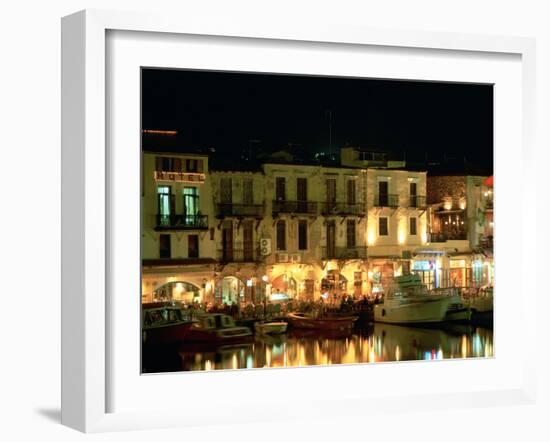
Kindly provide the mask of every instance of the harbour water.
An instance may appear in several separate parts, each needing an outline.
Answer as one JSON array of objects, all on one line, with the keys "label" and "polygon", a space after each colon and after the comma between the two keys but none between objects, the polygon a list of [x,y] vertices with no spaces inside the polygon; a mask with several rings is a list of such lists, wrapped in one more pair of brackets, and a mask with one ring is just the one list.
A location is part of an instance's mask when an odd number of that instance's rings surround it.
[{"label": "harbour water", "polygon": [[182,343],[177,346],[149,348],[143,347],[143,373],[237,369],[272,367],[290,367],[341,364],[368,363],[391,361],[432,360],[480,357],[493,357],[493,332],[492,325],[448,324],[427,328],[374,323],[357,327],[350,333],[335,335],[295,330],[290,330],[287,334],[270,336],[256,336],[249,342],[233,346],[213,347]]}]

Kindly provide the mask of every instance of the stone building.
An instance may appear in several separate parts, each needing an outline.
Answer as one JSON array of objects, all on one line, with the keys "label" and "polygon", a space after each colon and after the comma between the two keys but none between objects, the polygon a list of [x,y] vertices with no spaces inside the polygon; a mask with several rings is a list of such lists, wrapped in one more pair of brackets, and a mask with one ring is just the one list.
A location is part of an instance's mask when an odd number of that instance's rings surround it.
[{"label": "stone building", "polygon": [[456,238],[438,236],[450,231],[437,228],[454,209],[468,227],[470,220],[469,207],[476,207],[476,180],[471,177],[451,183],[439,177],[427,177],[426,171],[407,169],[402,161],[391,161],[381,153],[345,147],[340,166],[268,161],[251,170],[237,170],[222,166],[210,171],[207,155],[143,153],[142,212],[142,259],[143,267],[142,300],[174,299],[219,303],[272,301],[290,299],[315,300],[322,296],[329,302],[344,294],[360,296],[383,291],[393,276],[412,271],[419,272],[431,287],[450,285],[451,278],[437,273],[440,269],[452,266],[450,255],[459,252],[472,255],[467,233]]}]

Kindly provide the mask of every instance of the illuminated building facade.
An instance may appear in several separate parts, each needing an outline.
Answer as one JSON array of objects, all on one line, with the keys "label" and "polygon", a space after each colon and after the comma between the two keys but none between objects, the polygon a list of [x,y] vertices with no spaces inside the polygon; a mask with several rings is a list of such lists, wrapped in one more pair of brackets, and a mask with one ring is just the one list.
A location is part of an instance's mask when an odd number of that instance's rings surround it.
[{"label": "illuminated building facade", "polygon": [[[405,169],[405,162],[391,162],[382,153],[346,148],[342,150],[340,166],[266,162],[254,170],[210,170],[207,155],[143,153],[142,218],[142,260],[143,264],[142,295],[144,301],[167,299],[220,303],[245,302],[259,303],[265,299],[278,300],[292,299],[317,300],[322,297],[331,302],[345,294],[357,297],[383,291],[392,276],[411,271],[420,272],[431,287],[451,284],[450,277],[438,276],[437,270],[446,266],[450,269],[459,259],[442,261],[451,251],[468,253],[472,250],[467,239],[448,239],[445,243],[435,241],[434,220],[439,206],[427,204],[428,182],[426,171]],[[470,218],[467,211],[463,217],[466,224]]]},{"label": "illuminated building facade", "polygon": [[493,200],[492,177],[465,175],[430,175],[428,179],[428,204],[429,208],[428,239],[429,246],[424,253],[417,255],[412,266],[421,273],[425,281],[435,287],[459,286],[463,287],[492,285],[494,280],[493,245]]}]

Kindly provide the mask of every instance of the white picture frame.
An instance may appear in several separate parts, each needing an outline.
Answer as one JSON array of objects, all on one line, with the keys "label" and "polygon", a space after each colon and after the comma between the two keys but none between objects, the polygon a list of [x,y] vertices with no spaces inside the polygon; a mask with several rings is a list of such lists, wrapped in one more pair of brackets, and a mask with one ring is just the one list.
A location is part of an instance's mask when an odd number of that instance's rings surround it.
[{"label": "white picture frame", "polygon": [[[62,340],[62,423],[85,432],[207,424],[212,418],[223,422],[222,416],[204,416],[199,405],[192,416],[168,407],[149,411],[110,411],[109,392],[115,387],[109,374],[113,357],[108,337],[112,314],[108,298],[110,254],[108,244],[113,240],[110,225],[109,169],[117,166],[109,164],[107,122],[110,117],[107,106],[109,87],[106,69],[108,63],[107,32],[146,32],[185,36],[215,36],[227,39],[247,39],[317,44],[337,44],[341,47],[375,46],[381,50],[385,48],[420,49],[474,53],[481,59],[487,54],[506,54],[521,57],[521,176],[528,176],[534,159],[535,41],[527,38],[365,29],[323,24],[297,28],[290,25],[245,22],[219,23],[187,18],[93,10],[87,10],[65,17],[62,22]],[[377,397],[376,410],[395,412],[413,407],[417,410],[470,406],[473,402],[481,406],[534,403],[536,388],[535,378],[536,354],[532,344],[527,344],[522,355],[521,374],[500,388],[464,390],[460,393],[434,393],[403,396],[393,393]],[[337,393],[324,400],[315,397],[309,402],[310,408],[304,408],[302,403],[288,409],[257,407],[241,421],[255,421],[314,416],[327,402],[337,397]],[[338,401],[340,413],[365,413],[374,407],[360,391],[356,397],[343,397]],[[535,280],[525,281],[518,303],[518,311],[527,311],[527,307],[536,303]],[[526,230],[520,230],[520,262],[526,262],[526,257],[535,255],[535,241]],[[524,207],[535,207],[536,193],[523,185],[518,191]],[[520,314],[519,318],[526,336],[534,336],[536,324]],[[521,222],[526,226],[534,216],[533,210],[521,212]],[[263,375],[255,370],[253,376],[241,382],[261,383]],[[230,373],[214,374],[218,384],[237,373]],[[361,367],[351,367],[350,372],[357,376]]]}]

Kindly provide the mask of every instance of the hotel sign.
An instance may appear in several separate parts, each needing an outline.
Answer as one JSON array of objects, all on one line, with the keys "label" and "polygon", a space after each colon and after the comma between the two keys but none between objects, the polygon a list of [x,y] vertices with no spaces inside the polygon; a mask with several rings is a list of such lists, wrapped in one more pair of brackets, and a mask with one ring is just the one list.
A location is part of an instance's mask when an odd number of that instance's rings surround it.
[{"label": "hotel sign", "polygon": [[179,182],[182,183],[196,183],[200,184],[205,182],[205,173],[174,172],[164,171],[154,171],[154,177],[155,181]]}]

